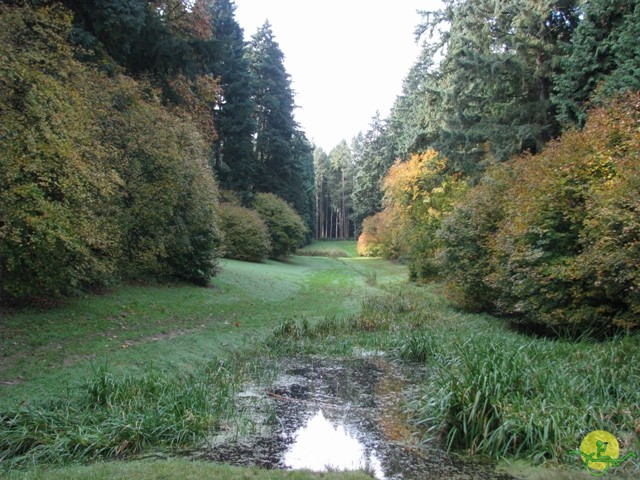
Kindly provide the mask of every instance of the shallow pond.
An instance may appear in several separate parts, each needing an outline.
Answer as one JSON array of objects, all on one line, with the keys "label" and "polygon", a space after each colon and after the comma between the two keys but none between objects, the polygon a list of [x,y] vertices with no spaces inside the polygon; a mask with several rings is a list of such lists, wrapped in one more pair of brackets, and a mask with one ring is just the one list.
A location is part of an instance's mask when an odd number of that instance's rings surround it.
[{"label": "shallow pond", "polygon": [[413,374],[406,368],[389,361],[382,356],[370,355],[344,360],[310,357],[289,360],[279,368],[280,373],[269,386],[249,389],[240,394],[240,398],[269,398],[269,415],[262,413],[270,427],[234,439],[216,438],[198,457],[236,465],[254,465],[266,468],[303,469],[318,471],[364,469],[378,479],[412,479],[435,478],[468,479],[512,479],[510,475],[494,473],[494,465],[470,461],[450,454],[434,443],[429,445],[420,444],[414,439],[402,420],[398,405],[402,390],[410,384],[408,377]]}]

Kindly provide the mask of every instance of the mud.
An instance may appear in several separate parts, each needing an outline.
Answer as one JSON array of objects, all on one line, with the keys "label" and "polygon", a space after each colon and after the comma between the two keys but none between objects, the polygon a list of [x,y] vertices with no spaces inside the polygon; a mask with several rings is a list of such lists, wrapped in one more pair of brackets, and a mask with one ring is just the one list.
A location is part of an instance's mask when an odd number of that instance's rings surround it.
[{"label": "mud", "polygon": [[264,419],[264,425],[254,433],[233,439],[218,437],[197,457],[235,465],[251,465],[265,468],[304,469],[317,471],[364,470],[379,480],[439,478],[456,479],[484,479],[505,480],[515,478],[508,475],[494,472],[495,465],[472,461],[449,454],[436,442],[426,445],[417,442],[407,427],[400,410],[402,391],[411,386],[411,377],[416,373],[381,356],[373,355],[352,359],[302,358],[288,361],[271,385],[250,388],[240,395],[244,398],[262,398],[268,400],[264,411],[255,414]]}]

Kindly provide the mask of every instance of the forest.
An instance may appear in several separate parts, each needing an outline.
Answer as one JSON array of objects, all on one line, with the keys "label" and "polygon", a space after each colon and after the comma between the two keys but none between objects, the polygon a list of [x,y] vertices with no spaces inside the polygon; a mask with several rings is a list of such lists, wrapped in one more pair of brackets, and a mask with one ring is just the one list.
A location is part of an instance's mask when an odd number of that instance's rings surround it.
[{"label": "forest", "polygon": [[2,62],[0,80],[2,170],[0,196],[0,295],[3,303],[46,302],[140,278],[176,278],[205,286],[215,274],[219,257],[257,261],[285,256],[312,239],[359,238],[360,254],[398,259],[407,264],[413,281],[444,280],[450,300],[464,308],[524,318],[525,322],[598,328],[637,327],[640,308],[638,265],[640,261],[638,207],[640,53],[638,1],[445,0],[440,11],[423,12],[415,33],[422,52],[405,78],[404,88],[387,118],[373,117],[369,130],[327,152],[312,145],[294,119],[295,100],[276,35],[267,21],[249,40],[235,20],[233,0],[118,0],[96,1],[12,0],[0,5]]}]

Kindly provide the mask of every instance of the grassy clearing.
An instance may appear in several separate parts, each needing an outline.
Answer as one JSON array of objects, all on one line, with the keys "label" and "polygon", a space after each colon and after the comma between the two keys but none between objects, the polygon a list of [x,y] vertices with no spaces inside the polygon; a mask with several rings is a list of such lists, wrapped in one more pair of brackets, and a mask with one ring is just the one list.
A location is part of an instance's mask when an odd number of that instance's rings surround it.
[{"label": "grassy clearing", "polygon": [[332,240],[322,240],[307,246],[297,251],[297,255],[306,256],[317,256],[335,258],[351,258],[358,257],[356,242]]},{"label": "grassy clearing", "polygon": [[[357,311],[363,299],[377,290],[366,283],[366,273],[379,268],[378,262],[364,263],[357,259],[336,259],[317,257],[293,257],[286,263],[269,261],[262,264],[223,261],[221,274],[214,279],[211,289],[179,285],[133,285],[118,288],[107,294],[80,298],[64,306],[48,310],[25,310],[17,312],[4,312],[0,328],[0,408],[26,401],[59,396],[61,386],[73,386],[92,373],[92,364],[101,364],[107,359],[113,372],[125,372],[152,364],[157,368],[185,370],[216,357],[222,358],[267,334],[284,318],[306,316],[311,322],[326,316],[348,314]],[[395,266],[378,272],[379,283],[395,282],[404,279],[404,269]]]},{"label": "grassy clearing", "polygon": [[[87,296],[51,310],[28,310],[4,312],[0,329],[0,438],[0,464],[3,469],[29,464],[56,464],[110,458],[122,458],[148,449],[170,451],[198,444],[207,433],[218,428],[225,422],[240,422],[234,415],[232,400],[234,389],[243,381],[243,369],[253,368],[245,355],[282,320],[288,318],[306,318],[312,323],[323,317],[355,313],[365,298],[378,290],[367,284],[366,274],[379,266],[373,263],[344,268],[358,259],[337,259],[317,257],[292,257],[286,262],[268,262],[257,264],[229,261],[222,262],[222,271],[209,288],[175,285],[130,285],[99,296]],[[380,273],[385,282],[394,282],[405,277],[403,269],[397,266]],[[220,373],[215,358],[229,359]],[[307,478],[297,477],[263,476],[253,471],[258,478]],[[141,472],[127,478],[148,478]],[[108,371],[97,366],[109,364]]]},{"label": "grassy clearing", "polygon": [[[484,315],[467,315],[451,309],[434,287],[419,287],[404,283],[405,269],[379,259],[296,256],[286,263],[247,264],[229,261],[211,289],[153,285],[124,288],[105,296],[86,298],[50,311],[13,313],[2,322],[2,396],[0,406],[5,438],[0,440],[16,463],[87,461],[148,451],[169,451],[199,443],[205,430],[217,428],[233,416],[232,389],[242,381],[247,354],[272,356],[311,354],[350,356],[361,350],[386,351],[427,371],[423,380],[407,395],[406,416],[426,443],[437,437],[453,449],[499,458],[526,460],[526,464],[582,466],[573,452],[588,431],[606,429],[619,439],[622,451],[640,452],[638,409],[640,402],[640,336],[624,336],[603,341],[534,338],[509,329],[503,321]],[[20,472],[27,478],[133,478],[162,477],[165,467],[171,469],[166,478],[190,478],[186,472],[196,468],[195,478],[224,478],[223,467],[169,460],[160,462],[109,463],[63,469]],[[577,471],[529,470],[517,461],[506,469],[526,478],[573,478]],[[230,469],[229,478],[324,478],[278,476],[286,473]],[[615,470],[621,478],[632,478],[640,473],[632,462]],[[214,357],[230,359],[220,377],[216,377]],[[107,358],[110,371],[95,370]],[[202,398],[202,388],[221,394]]]}]

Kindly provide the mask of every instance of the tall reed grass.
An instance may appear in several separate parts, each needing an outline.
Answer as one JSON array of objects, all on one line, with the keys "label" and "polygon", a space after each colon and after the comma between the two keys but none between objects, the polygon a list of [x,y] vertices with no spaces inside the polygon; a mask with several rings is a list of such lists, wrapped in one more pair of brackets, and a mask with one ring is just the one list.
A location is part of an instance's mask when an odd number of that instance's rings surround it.
[{"label": "tall reed grass", "polygon": [[103,366],[98,368],[77,392],[72,392],[64,399],[40,404],[20,406],[14,410],[0,413],[0,464],[6,469],[41,463],[56,464],[105,458],[123,457],[148,447],[173,448],[195,445],[202,441],[212,429],[220,428],[223,419],[233,414],[235,388],[239,381],[238,373],[223,363],[215,361],[200,371],[181,377],[172,372],[149,369],[137,375],[127,374],[118,377]]},{"label": "tall reed grass", "polygon": [[270,348],[283,354],[300,353],[346,353],[361,346],[386,350],[404,361],[419,363],[427,372],[407,395],[406,413],[425,442],[440,438],[449,448],[492,457],[524,459],[534,462],[562,463],[578,461],[575,452],[584,436],[591,431],[600,429],[610,431],[619,440],[622,450],[640,452],[640,335],[622,335],[614,338],[595,340],[585,335],[550,338],[530,336],[509,328],[508,323],[490,316],[463,314],[449,307],[441,295],[432,293],[429,288],[404,287],[364,301],[360,313],[346,318],[331,317],[314,324],[292,319],[285,321],[269,340]]},{"label": "tall reed grass", "polygon": [[429,372],[414,398],[408,404],[408,411],[427,439],[439,434],[449,448],[462,449],[496,458],[511,457],[526,459],[536,463],[547,461],[561,463],[574,455],[583,437],[592,430],[608,430],[620,440],[622,448],[639,451],[640,425],[640,339],[636,336],[623,336],[604,341],[534,338],[515,333],[493,322],[476,317],[467,317],[467,322],[457,322],[444,328],[425,328],[397,339],[397,351],[403,359],[425,363]]}]

